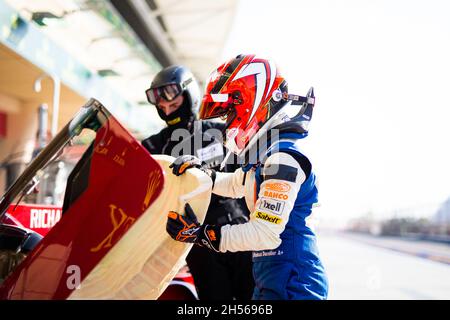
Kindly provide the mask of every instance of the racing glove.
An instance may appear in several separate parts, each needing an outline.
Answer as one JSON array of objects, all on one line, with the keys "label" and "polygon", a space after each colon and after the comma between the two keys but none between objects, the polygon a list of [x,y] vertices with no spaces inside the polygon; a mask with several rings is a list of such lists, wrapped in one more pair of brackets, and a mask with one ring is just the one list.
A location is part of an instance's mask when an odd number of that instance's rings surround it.
[{"label": "racing glove", "polygon": [[177,157],[173,163],[168,167],[171,168],[174,175],[179,176],[186,172],[187,169],[195,167],[201,169],[203,164],[201,160],[194,156],[190,155],[184,155]]},{"label": "racing glove", "polygon": [[200,246],[208,248],[216,252],[219,252],[220,239],[221,239],[220,227],[213,225],[206,224],[200,225],[195,214],[190,205],[186,202],[185,209],[185,215],[183,216],[173,211],[169,211],[166,230],[174,240],[187,243],[193,243]]},{"label": "racing glove", "polygon": [[214,169],[208,169],[204,168],[205,162],[203,162],[198,158],[194,156],[190,155],[184,155],[177,157],[173,163],[168,166],[171,168],[174,175],[179,176],[186,172],[187,169],[192,168],[198,168],[207,174],[212,180],[213,186],[215,181],[216,173]]}]

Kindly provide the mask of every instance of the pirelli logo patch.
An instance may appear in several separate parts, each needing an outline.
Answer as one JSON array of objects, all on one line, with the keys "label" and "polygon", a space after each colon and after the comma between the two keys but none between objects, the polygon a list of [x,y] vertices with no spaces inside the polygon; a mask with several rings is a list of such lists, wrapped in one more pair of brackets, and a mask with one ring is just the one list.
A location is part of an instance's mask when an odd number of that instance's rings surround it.
[{"label": "pirelli logo patch", "polygon": [[282,220],[281,218],[274,216],[264,212],[257,211],[256,214],[256,218],[264,220],[270,222],[270,223],[279,224]]}]

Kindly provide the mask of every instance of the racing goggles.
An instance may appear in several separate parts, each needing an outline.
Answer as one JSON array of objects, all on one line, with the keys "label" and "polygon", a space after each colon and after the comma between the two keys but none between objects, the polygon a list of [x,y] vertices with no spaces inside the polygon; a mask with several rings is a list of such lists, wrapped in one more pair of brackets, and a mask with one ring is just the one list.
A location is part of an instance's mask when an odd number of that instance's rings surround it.
[{"label": "racing goggles", "polygon": [[186,88],[189,83],[192,82],[192,77],[181,84],[177,83],[166,84],[166,85],[154,88],[150,88],[146,90],[146,94],[148,102],[156,106],[160,101],[161,98],[169,102],[170,102],[177,98]]}]

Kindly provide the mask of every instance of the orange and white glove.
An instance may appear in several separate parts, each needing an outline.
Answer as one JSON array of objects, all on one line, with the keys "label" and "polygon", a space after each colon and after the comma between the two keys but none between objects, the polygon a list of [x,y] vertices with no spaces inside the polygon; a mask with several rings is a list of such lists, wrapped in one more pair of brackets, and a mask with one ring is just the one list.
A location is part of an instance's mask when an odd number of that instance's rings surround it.
[{"label": "orange and white glove", "polygon": [[176,158],[174,162],[168,167],[173,169],[172,170],[173,174],[177,176],[181,175],[186,172],[187,169],[195,167],[196,168],[202,168],[203,162],[198,158],[194,156],[190,155],[184,155]]},{"label": "orange and white glove", "polygon": [[203,162],[198,158],[194,156],[190,155],[184,155],[176,158],[172,164],[168,167],[171,168],[174,175],[179,176],[185,173],[187,169],[192,168],[198,168],[207,174],[211,179],[214,187],[216,175],[216,170],[204,168],[205,162]]},{"label": "orange and white glove", "polygon": [[213,225],[206,224],[200,225],[197,218],[190,205],[186,202],[185,209],[185,216],[173,211],[169,211],[168,218],[166,226],[166,230],[174,240],[187,243],[193,243],[210,249],[219,253],[220,240],[221,236],[220,227]]}]

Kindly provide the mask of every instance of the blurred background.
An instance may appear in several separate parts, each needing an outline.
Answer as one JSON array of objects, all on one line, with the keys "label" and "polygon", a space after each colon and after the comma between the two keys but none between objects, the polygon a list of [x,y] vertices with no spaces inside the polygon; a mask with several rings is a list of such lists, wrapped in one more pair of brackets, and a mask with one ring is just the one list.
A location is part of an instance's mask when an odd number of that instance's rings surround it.
[{"label": "blurred background", "polygon": [[[240,53],[252,53],[274,59],[288,83],[290,92],[303,95],[313,85],[317,97],[314,117],[304,147],[314,166],[320,181],[320,205],[312,217],[319,234],[319,245],[330,280],[330,299],[450,299],[450,58],[450,2],[443,0],[341,0],[276,0],[184,0],[0,0],[0,189],[3,193],[37,153],[91,96],[97,98],[140,140],[164,127],[152,105],[148,105],[144,92],[159,69],[172,64],[183,64],[190,68],[203,86],[210,72],[224,61]],[[54,204],[63,189],[59,185],[89,138],[79,140],[67,157],[47,174],[55,175],[55,183],[44,201]]]}]

